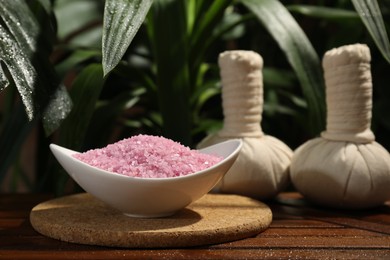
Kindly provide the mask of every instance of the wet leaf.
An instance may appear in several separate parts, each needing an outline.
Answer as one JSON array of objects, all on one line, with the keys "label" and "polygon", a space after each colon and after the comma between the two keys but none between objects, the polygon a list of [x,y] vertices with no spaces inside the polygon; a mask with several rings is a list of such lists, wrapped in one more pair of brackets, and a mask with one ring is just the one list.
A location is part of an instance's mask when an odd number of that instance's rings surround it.
[{"label": "wet leaf", "polygon": [[153,0],[106,0],[104,14],[102,45],[103,67],[104,75],[106,75],[118,64],[144,20],[148,12]]},{"label": "wet leaf", "polygon": [[353,5],[360,16],[363,22],[370,33],[380,51],[385,59],[390,63],[390,46],[388,36],[380,9],[376,0],[352,0]]},{"label": "wet leaf", "polygon": [[1,61],[5,64],[16,86],[20,95],[26,111],[29,120],[33,119],[37,113],[37,108],[35,103],[34,105],[34,97],[36,93],[35,85],[38,81],[37,77],[37,73],[35,69],[32,65],[25,53],[23,53],[21,49],[10,33],[6,30],[0,22],[0,57]]},{"label": "wet leaf", "polygon": [[[0,0],[0,17],[2,21],[0,24],[0,60],[6,66],[12,81],[14,82],[25,108],[28,119],[31,120],[37,116],[42,116],[45,129],[47,134],[52,133],[66,116],[70,110],[71,102],[65,88],[61,87],[52,66],[49,61],[49,54],[47,50],[50,43],[50,37],[44,34],[42,30],[47,26],[42,26],[34,16],[26,2],[21,0],[10,1]],[[5,78],[3,72],[0,78]]]},{"label": "wet leaf", "polygon": [[1,66],[1,63],[0,66],[0,92],[6,88],[9,84],[9,82]]}]

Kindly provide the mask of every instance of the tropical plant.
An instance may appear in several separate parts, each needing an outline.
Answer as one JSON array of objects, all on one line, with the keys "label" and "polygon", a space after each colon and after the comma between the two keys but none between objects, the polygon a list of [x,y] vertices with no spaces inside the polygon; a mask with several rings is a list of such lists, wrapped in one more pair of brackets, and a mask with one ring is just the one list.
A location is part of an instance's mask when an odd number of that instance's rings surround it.
[{"label": "tropical plant", "polygon": [[[187,0],[108,0],[104,1],[84,0],[57,0],[15,1],[0,0],[0,89],[1,93],[0,136],[0,184],[10,175],[12,183],[25,185],[31,190],[63,192],[69,183],[66,176],[54,161],[48,149],[49,142],[55,142],[72,149],[81,150],[98,147],[137,133],[162,135],[193,147],[204,135],[220,128],[222,116],[217,58],[219,53],[230,48],[252,49],[259,52],[264,58],[265,103],[263,125],[265,131],[278,137],[294,148],[306,139],[318,134],[325,126],[324,87],[320,58],[325,50],[343,44],[361,41],[370,45],[375,58],[382,54],[373,65],[379,64],[379,72],[388,69],[389,47],[385,26],[376,1],[337,1],[331,5],[303,5],[304,1],[292,1],[294,5],[273,0]],[[388,116],[382,109],[388,106],[386,100],[390,94],[386,88],[378,86],[386,94],[377,96],[377,105],[374,109],[374,126],[379,133],[390,130]],[[27,139],[32,137],[36,144],[33,161],[36,165],[34,181],[26,174],[20,156]],[[387,14],[388,0],[381,3],[382,13]],[[390,140],[383,139],[385,146],[390,147]],[[368,30],[364,29],[360,16]],[[378,78],[386,78],[386,73]]]}]

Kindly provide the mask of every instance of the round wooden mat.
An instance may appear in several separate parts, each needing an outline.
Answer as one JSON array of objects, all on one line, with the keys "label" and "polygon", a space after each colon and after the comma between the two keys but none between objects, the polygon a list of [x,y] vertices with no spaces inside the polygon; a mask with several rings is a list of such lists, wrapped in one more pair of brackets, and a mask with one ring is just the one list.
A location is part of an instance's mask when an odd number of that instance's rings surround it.
[{"label": "round wooden mat", "polygon": [[119,247],[140,248],[185,247],[220,243],[232,241],[253,236],[265,230],[270,224],[272,220],[272,212],[266,205],[260,202],[246,197],[234,195],[209,194],[172,216],[165,218],[158,218],[146,219],[129,217],[113,209],[86,193],[82,193],[51,200],[35,206],[30,213],[30,221],[35,230],[46,236],[64,241],[83,244]]}]

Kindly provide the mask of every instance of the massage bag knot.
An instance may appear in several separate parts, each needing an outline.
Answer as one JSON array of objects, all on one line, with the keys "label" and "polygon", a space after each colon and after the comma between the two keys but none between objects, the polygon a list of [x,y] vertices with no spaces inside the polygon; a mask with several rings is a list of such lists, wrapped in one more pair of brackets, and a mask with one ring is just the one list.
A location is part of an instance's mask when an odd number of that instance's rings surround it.
[{"label": "massage bag knot", "polygon": [[207,136],[198,146],[200,148],[230,139],[239,138],[244,143],[237,159],[215,190],[220,192],[240,194],[258,199],[271,199],[289,183],[288,170],[292,155],[292,150],[279,140],[262,132],[261,125],[263,102],[263,82],[262,75],[263,61],[260,55],[252,51],[227,51],[220,54],[219,63],[222,86],[222,103],[224,115],[223,127],[218,133]]},{"label": "massage bag knot", "polygon": [[375,141],[375,136],[370,129],[372,104],[372,85],[370,65],[370,51],[366,45],[354,44],[330,50],[324,55],[323,65],[326,88],[327,118],[326,130],[318,138],[308,141],[297,149],[294,154],[291,165],[291,178],[294,185],[306,198],[321,205],[343,208],[367,208],[380,205],[390,197],[390,157],[388,151]]}]

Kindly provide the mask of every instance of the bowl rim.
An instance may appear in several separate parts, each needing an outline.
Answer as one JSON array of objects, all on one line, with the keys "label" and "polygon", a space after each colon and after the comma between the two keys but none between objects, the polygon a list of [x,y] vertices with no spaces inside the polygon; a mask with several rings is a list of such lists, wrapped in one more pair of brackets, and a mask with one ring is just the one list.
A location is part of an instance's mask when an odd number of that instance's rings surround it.
[{"label": "bowl rim", "polygon": [[172,177],[160,177],[162,178],[155,177],[147,178],[130,176],[121,174],[116,172],[113,172],[98,168],[99,167],[92,166],[72,156],[71,155],[80,153],[53,143],[50,144],[50,148],[54,147],[58,148],[67,152],[65,155],[73,161],[86,167],[91,168],[97,172],[94,172],[102,176],[108,176],[113,178],[117,178],[121,180],[133,181],[154,183],[155,182],[164,182],[185,180],[195,178],[200,175],[204,175],[204,174],[213,170],[214,169],[219,167],[232,158],[237,155],[241,148],[242,148],[243,142],[241,139],[231,139],[197,150],[197,151],[201,152],[206,149],[215,145],[218,145],[229,142],[238,142],[237,147],[225,158],[212,166],[197,172],[191,173],[184,175]]}]

